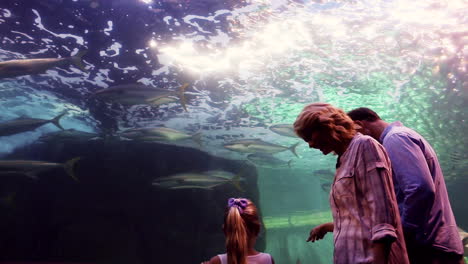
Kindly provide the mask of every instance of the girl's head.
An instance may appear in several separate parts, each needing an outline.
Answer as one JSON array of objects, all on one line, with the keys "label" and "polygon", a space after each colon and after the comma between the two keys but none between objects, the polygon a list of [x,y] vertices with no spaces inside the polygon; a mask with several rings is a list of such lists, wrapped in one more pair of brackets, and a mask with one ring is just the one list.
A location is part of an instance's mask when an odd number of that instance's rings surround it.
[{"label": "girl's head", "polygon": [[314,104],[307,105],[298,116],[294,124],[294,129],[297,135],[306,141],[312,149],[313,148],[320,149],[325,155],[333,151],[339,154],[343,151],[344,146],[351,141],[356,132],[354,123],[348,115],[342,110],[326,103],[312,103]]},{"label": "girl's head", "polygon": [[224,222],[223,229],[226,236],[226,244],[228,260],[228,264],[246,264],[246,258],[249,247],[254,242],[260,231],[261,224],[259,218],[256,206],[249,200],[245,198],[229,198],[224,217]]}]

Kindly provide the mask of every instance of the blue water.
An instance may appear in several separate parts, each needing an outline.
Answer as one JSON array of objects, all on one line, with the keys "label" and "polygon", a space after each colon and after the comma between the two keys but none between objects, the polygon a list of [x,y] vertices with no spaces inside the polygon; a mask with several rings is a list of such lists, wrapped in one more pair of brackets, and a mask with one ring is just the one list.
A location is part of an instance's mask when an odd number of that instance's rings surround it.
[{"label": "blue water", "polygon": [[[468,80],[466,75],[468,6],[464,1],[336,1],[250,0],[246,1],[188,0],[147,1],[139,0],[47,0],[23,1],[3,0],[0,4],[0,61],[20,59],[69,57],[86,50],[83,60],[86,72],[74,66],[53,67],[44,73],[0,80],[0,122],[25,116],[37,118],[50,119],[63,112],[67,113],[61,122],[64,127],[97,134],[100,138],[114,138],[119,131],[130,128],[163,126],[192,134],[201,132],[203,144],[200,148],[193,140],[183,140],[169,143],[176,148],[198,149],[213,156],[233,160],[246,160],[246,155],[223,148],[223,144],[234,139],[256,138],[289,147],[300,140],[275,134],[268,128],[275,124],[291,124],[304,105],[316,101],[325,101],[347,110],[362,106],[373,108],[387,121],[400,120],[425,136],[438,152],[446,177],[454,201],[456,214],[462,227],[468,228],[468,215],[459,210],[464,198],[462,189],[466,187],[467,147]],[[274,156],[293,163],[291,168],[273,169],[257,168],[259,204],[263,217],[301,219],[302,215],[328,211],[327,194],[319,187],[331,175],[320,175],[327,170],[333,170],[335,157],[325,156],[301,143],[298,148],[299,159],[287,150]],[[330,263],[332,246],[330,238],[320,244],[308,245],[304,241],[312,222],[293,227],[271,227],[271,236],[266,236],[263,247],[277,257],[280,263],[295,263],[298,258],[303,263]],[[186,91],[187,112],[178,101],[156,107],[145,104],[127,106],[97,99],[92,94],[99,90],[121,84],[140,84],[176,92],[185,82],[189,85]],[[59,129],[48,123],[33,131],[0,138],[0,156],[14,154],[16,149],[36,145],[39,137]],[[200,261],[217,253],[208,249],[193,257],[191,261]],[[182,170],[191,166],[188,161],[169,163],[165,166]],[[209,192],[188,191],[192,195],[206,199],[219,199]],[[156,259],[149,253],[141,253],[134,264]],[[79,259],[57,254],[59,261],[74,261]],[[115,246],[101,256],[118,254]],[[36,254],[36,260],[50,260],[47,255]],[[145,249],[131,249],[135,252],[151,250],[150,242]],[[158,235],[162,229],[174,229],[178,227],[156,227]],[[218,237],[222,247],[222,232]],[[177,198],[180,193],[170,193]]]}]

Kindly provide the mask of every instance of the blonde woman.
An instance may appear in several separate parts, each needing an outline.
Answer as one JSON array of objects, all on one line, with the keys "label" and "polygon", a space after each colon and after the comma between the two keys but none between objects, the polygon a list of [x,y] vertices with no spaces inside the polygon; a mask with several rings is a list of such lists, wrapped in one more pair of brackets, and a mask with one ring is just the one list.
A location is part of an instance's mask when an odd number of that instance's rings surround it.
[{"label": "blonde woman", "polygon": [[330,202],[333,218],[333,222],[320,225],[312,229],[308,240],[313,242],[323,238],[327,232],[333,232],[334,238],[334,263],[338,264],[377,263],[409,264],[397,204],[393,187],[390,161],[383,147],[371,137],[362,135],[355,130],[355,124],[342,110],[326,103],[316,103],[306,106],[296,119],[294,126],[296,134],[309,144],[310,148],[318,149],[325,155],[332,153],[338,155],[335,177],[330,192]]}]

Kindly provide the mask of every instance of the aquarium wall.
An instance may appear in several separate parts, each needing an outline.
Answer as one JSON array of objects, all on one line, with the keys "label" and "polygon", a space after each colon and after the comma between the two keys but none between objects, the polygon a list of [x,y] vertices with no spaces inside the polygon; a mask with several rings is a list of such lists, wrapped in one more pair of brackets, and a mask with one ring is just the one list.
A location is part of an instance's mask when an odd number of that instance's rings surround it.
[{"label": "aquarium wall", "polygon": [[467,123],[468,104],[467,49],[468,4],[462,0],[440,1],[424,0],[410,1],[244,0],[41,0],[27,1],[1,0],[0,5],[0,226],[0,262],[179,263],[199,263],[225,251],[222,224],[228,197],[245,197],[251,199],[259,209],[262,227],[256,248],[272,255],[277,263],[332,263],[333,239],[330,234],[315,243],[306,242],[312,227],[332,220],[328,199],[337,157],[311,148],[293,133],[292,124],[303,107],[312,102],[327,102],[348,111],[358,107],[372,108],[387,122],[399,121],[421,134],[434,148],[441,164],[457,223],[462,230],[468,230],[468,216],[465,203],[468,184]]}]

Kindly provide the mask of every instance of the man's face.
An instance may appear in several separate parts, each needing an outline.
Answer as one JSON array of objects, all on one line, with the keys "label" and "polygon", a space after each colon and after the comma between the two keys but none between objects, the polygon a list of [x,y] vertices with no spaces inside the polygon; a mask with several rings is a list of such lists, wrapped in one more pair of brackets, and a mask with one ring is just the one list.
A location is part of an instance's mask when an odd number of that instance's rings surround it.
[{"label": "man's face", "polygon": [[365,135],[369,135],[370,136],[372,135],[371,126],[369,122],[367,121],[353,121],[359,126],[356,130],[361,133]]}]

